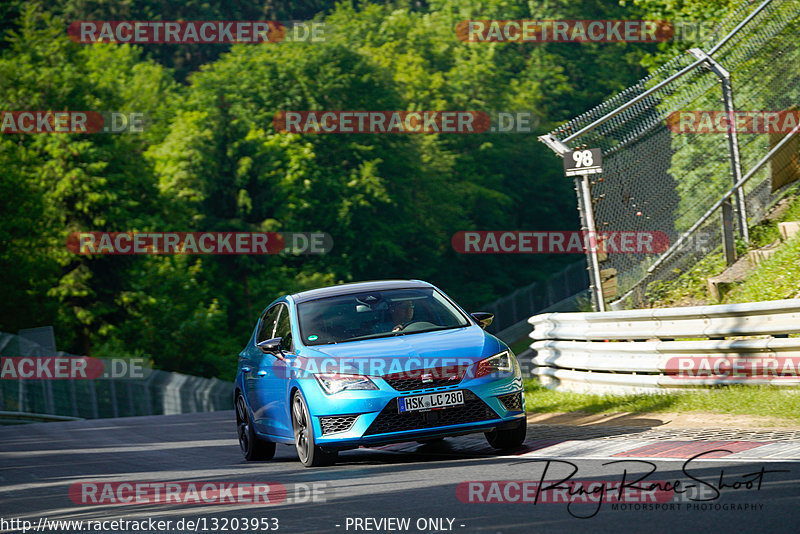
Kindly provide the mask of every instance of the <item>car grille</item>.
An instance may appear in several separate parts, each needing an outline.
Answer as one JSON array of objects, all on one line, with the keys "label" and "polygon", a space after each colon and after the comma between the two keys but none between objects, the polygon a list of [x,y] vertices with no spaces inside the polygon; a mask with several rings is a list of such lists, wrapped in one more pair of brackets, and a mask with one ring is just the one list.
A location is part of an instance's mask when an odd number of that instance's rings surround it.
[{"label": "car grille", "polygon": [[494,419],[499,417],[495,412],[472,392],[464,390],[465,405],[426,412],[398,412],[398,403],[396,398],[391,400],[363,435],[369,435],[453,425]]},{"label": "car grille", "polygon": [[384,375],[381,377],[393,388],[398,391],[408,391],[447,386],[457,384],[461,381],[468,366],[450,366],[448,367],[443,367],[420,370],[407,371]]},{"label": "car grille", "polygon": [[506,409],[510,411],[521,411],[523,403],[522,402],[522,392],[518,392],[504,395],[497,397]]},{"label": "car grille", "polygon": [[341,416],[324,416],[319,418],[323,436],[324,435],[333,433],[344,432],[350,430],[358,416],[359,415],[343,415]]}]

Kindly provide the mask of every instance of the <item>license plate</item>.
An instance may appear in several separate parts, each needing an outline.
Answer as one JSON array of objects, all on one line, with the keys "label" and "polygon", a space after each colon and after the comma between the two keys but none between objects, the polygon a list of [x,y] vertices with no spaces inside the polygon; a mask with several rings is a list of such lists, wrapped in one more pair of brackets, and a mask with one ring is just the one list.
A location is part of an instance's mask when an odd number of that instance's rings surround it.
[{"label": "license plate", "polygon": [[464,405],[463,390],[455,390],[446,392],[436,393],[398,398],[398,409],[400,413],[405,412],[435,410],[453,406]]}]

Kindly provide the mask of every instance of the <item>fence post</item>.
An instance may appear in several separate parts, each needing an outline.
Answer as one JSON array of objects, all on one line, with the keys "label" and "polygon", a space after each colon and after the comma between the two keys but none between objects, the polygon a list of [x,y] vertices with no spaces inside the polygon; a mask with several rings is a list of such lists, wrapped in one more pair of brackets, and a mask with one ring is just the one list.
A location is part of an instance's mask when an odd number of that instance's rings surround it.
[{"label": "fence post", "polygon": [[53,413],[50,408],[51,404],[50,400],[50,396],[48,394],[48,385],[53,385],[49,381],[45,380],[40,381],[42,393],[42,410],[46,413],[54,414]]},{"label": "fence post", "polygon": [[538,284],[535,283],[528,287],[529,309],[531,311],[531,315],[535,314],[537,310],[535,302],[534,290]]},{"label": "fence post", "polygon": [[119,413],[117,401],[116,390],[114,383],[114,379],[110,378],[108,381],[109,385],[109,393],[111,397],[111,401],[113,417],[115,418],[119,417]]},{"label": "fence post", "polygon": [[[727,136],[733,181],[734,185],[742,179],[741,162],[735,116],[735,109],[731,79],[729,71],[702,50],[698,48],[689,49],[689,53],[698,59],[703,59],[708,67],[720,78],[722,89],[722,97],[726,114],[728,118],[728,129]],[[722,219],[723,247],[727,264],[730,265],[736,261],[736,254],[733,227],[733,209],[731,203],[727,200],[722,206]],[[736,191],[736,203],[737,221],[740,235],[745,243],[749,243],[749,233],[747,221],[745,198],[743,188],[739,187]]]},{"label": "fence post", "polygon": [[144,415],[153,415],[154,413],[152,400],[151,395],[150,382],[155,375],[155,371],[148,376],[146,380],[143,384],[143,394],[147,408],[147,410]]},{"label": "fence post", "polygon": [[[735,109],[730,74],[725,71],[728,75],[722,78],[723,96],[725,103],[726,112],[729,118],[729,124],[728,139],[732,170],[734,184],[739,182],[742,177],[741,159],[739,150],[738,135],[735,126]],[[739,187],[736,193],[736,204],[739,233],[745,244],[749,244],[749,231],[747,221],[747,217],[745,197],[743,187]]]},{"label": "fence post", "polygon": [[[593,302],[595,311],[605,312],[605,302],[602,285],[602,280],[600,274],[598,255],[596,246],[590,246],[589,255],[589,259]],[[596,240],[598,235],[595,223],[591,193],[589,175],[583,173],[580,180],[580,188],[585,214],[585,225],[583,229],[587,231]]]},{"label": "fence post", "polygon": [[95,419],[99,418],[99,411],[98,407],[96,391],[95,386],[95,380],[91,379],[89,382],[90,386],[90,398],[92,410],[92,414]]},{"label": "fence post", "polygon": [[731,266],[736,260],[736,255],[735,242],[733,228],[733,208],[730,200],[726,200],[721,207],[721,225],[723,249],[726,261],[726,265]]},{"label": "fence post", "polygon": [[134,402],[132,385],[131,380],[125,380],[127,392],[128,402],[129,416],[135,416],[136,414],[135,404]]},{"label": "fence post", "polygon": [[[582,231],[587,231],[596,238],[597,234],[595,224],[594,214],[588,174],[574,176],[575,185]],[[590,291],[592,298],[592,303],[594,311],[605,311],[605,304],[602,289],[602,283],[599,272],[599,264],[596,247],[590,247],[587,262],[587,269],[590,275]],[[538,139],[554,151],[559,157],[563,158],[565,154],[571,150],[565,143],[551,134],[540,135]],[[547,284],[548,298],[552,295],[551,284]],[[548,305],[555,304],[550,297]],[[578,136],[574,134],[566,139]]]},{"label": "fence post", "polygon": [[77,398],[75,382],[74,380],[69,380],[70,389],[70,393],[72,408],[72,415],[75,417],[79,417],[78,403]]},{"label": "fence post", "polygon": [[25,412],[25,391],[24,380],[20,379],[18,382],[18,408],[20,412]]},{"label": "fence post", "polygon": [[570,281],[571,283],[571,277],[570,273],[571,273],[572,266],[571,265],[561,271],[562,275],[561,277],[564,284],[565,292],[565,298],[569,298],[572,294],[571,286]]},{"label": "fence post", "polygon": [[515,324],[519,320],[517,307],[516,300],[516,295],[518,292],[517,290],[510,295],[511,303],[513,320],[509,324],[508,326]]}]

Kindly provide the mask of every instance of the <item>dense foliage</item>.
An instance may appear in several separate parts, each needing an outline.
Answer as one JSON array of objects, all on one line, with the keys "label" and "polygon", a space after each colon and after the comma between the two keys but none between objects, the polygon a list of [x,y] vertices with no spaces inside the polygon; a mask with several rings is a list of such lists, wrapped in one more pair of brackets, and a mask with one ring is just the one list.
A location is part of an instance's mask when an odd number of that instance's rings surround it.
[{"label": "dense foliage", "polygon": [[[468,18],[611,19],[676,16],[708,3],[643,0],[621,5],[603,0],[543,0],[526,2],[462,0],[399,1],[384,5],[316,0],[165,2],[150,0],[11,0],[1,4],[0,110],[114,110],[145,113],[152,120],[146,133],[113,135],[0,135],[0,272],[0,330],[10,332],[33,326],[55,324],[59,349],[88,354],[147,354],[159,367],[208,376],[230,376],[237,354],[260,310],[279,294],[337,282],[395,277],[424,279],[435,283],[472,308],[559,269],[575,257],[457,255],[449,240],[457,230],[572,229],[578,227],[572,183],[564,179],[559,162],[535,137],[616,92],[645,74],[641,61],[673,53],[671,47],[627,44],[466,44],[455,37],[454,25]],[[76,256],[64,246],[70,231],[324,231],[334,236],[335,250],[323,256]],[[531,110],[540,119],[535,133],[499,135],[306,135],[276,133],[271,121],[278,110]],[[304,19],[315,17],[329,25],[326,41],[247,45],[153,45],[77,44],[67,38],[66,27],[75,20],[231,20]],[[721,11],[704,9],[699,16],[720,17]]]}]

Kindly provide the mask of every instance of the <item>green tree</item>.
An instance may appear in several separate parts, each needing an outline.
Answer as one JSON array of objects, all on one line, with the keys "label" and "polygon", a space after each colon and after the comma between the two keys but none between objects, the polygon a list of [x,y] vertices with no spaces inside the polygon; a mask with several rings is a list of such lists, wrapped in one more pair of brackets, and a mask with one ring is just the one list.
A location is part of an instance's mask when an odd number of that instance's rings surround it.
[{"label": "green tree", "polygon": [[[10,330],[22,326],[18,321],[36,314],[33,310],[44,297],[58,305],[48,307],[50,315],[39,315],[38,323],[56,322],[60,340],[73,350],[89,351],[91,335],[112,324],[118,314],[112,297],[124,282],[124,267],[131,261],[122,257],[89,257],[72,255],[65,246],[69,232],[92,230],[124,230],[155,225],[164,210],[143,152],[151,135],[57,134],[6,134],[0,146],[0,157],[10,172],[8,204],[26,212],[18,221],[28,221],[29,235],[13,232],[9,250],[30,249],[33,258],[43,258],[40,266],[25,277],[27,281],[10,290],[23,311],[4,309],[1,323]],[[126,46],[77,46],[65,37],[60,21],[29,7],[22,17],[19,29],[9,33],[9,45],[0,59],[0,108],[7,110],[98,110],[142,113],[150,117],[162,114],[169,104],[171,81],[160,66],[142,61],[137,50]],[[32,293],[38,296],[27,305],[25,299]]]}]

